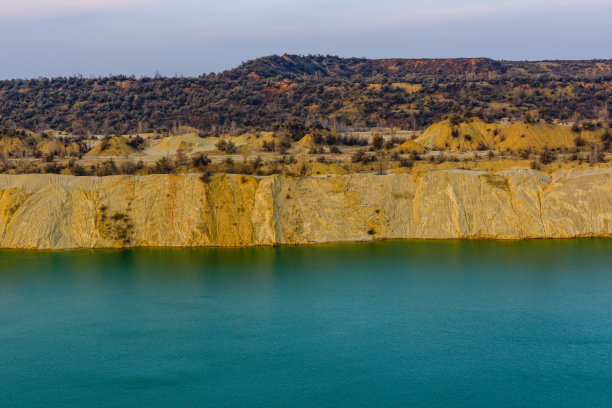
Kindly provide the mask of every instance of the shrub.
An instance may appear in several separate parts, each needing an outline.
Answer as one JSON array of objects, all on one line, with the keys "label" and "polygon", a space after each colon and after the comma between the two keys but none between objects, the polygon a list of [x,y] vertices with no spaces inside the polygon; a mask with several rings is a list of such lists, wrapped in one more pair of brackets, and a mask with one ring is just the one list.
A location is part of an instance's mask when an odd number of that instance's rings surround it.
[{"label": "shrub", "polygon": [[421,160],[421,156],[415,151],[412,151],[409,156],[410,160],[414,161],[418,161]]},{"label": "shrub", "polygon": [[51,173],[58,174],[62,171],[64,167],[54,162],[45,166],[44,171],[46,173]]},{"label": "shrub", "polygon": [[339,136],[338,138],[338,142],[343,145],[348,146],[364,146],[368,144],[366,139],[354,136]]},{"label": "shrub", "polygon": [[531,155],[531,149],[527,148],[528,149],[521,150],[520,153],[520,157],[523,159],[528,159]]},{"label": "shrub", "polygon": [[138,170],[142,168],[143,167],[139,167],[140,162],[137,164],[131,161],[126,161],[120,164],[119,171],[122,174],[133,174]]},{"label": "shrub", "polygon": [[539,159],[540,163],[544,165],[549,164],[556,160],[556,156],[548,147],[544,148],[541,154]]},{"label": "shrub", "polygon": [[137,150],[141,150],[144,148],[144,144],[145,140],[139,135],[129,139],[127,143],[129,146]]},{"label": "shrub", "polygon": [[603,146],[604,150],[608,151],[611,149],[612,141],[612,133],[610,129],[606,129],[606,130],[602,136],[601,139],[603,143]]},{"label": "shrub", "polygon": [[250,166],[253,172],[257,171],[259,169],[263,166],[264,163],[260,156],[257,156],[250,164]]},{"label": "shrub", "polygon": [[158,160],[153,168],[153,172],[160,174],[168,174],[173,172],[175,168],[175,167],[171,160],[167,157],[162,157],[162,158]]},{"label": "shrub", "polygon": [[458,126],[461,122],[461,117],[459,114],[455,113],[454,113],[450,115],[449,119],[451,126]]},{"label": "shrub", "polygon": [[102,162],[99,166],[98,166],[95,172],[96,177],[97,176],[106,176],[118,174],[118,170],[114,161],[113,159]]},{"label": "shrub", "polygon": [[204,172],[200,175],[200,180],[205,184],[206,184],[210,183],[212,174],[212,172],[208,171]]},{"label": "shrub", "polygon": [[70,170],[73,176],[84,176],[88,175],[88,173],[85,168],[81,165],[80,165],[76,164],[78,165],[71,166]]},{"label": "shrub", "polygon": [[374,161],[374,157],[370,155],[366,154],[366,152],[362,149],[360,149],[351,156],[351,159],[353,163],[355,163],[360,162],[365,164],[366,163]]},{"label": "shrub", "polygon": [[236,153],[237,149],[237,146],[231,141],[227,143],[225,151],[228,154],[232,154]]},{"label": "shrub", "polygon": [[531,113],[527,113],[524,118],[524,123],[528,124],[532,124],[536,122],[536,121],[532,114]]},{"label": "shrub", "polygon": [[211,162],[212,161],[208,158],[207,154],[201,154],[192,158],[192,165],[195,167],[207,167]]},{"label": "shrub", "polygon": [[410,168],[414,167],[414,161],[409,159],[402,158],[401,160],[400,158],[399,166],[405,168]]},{"label": "shrub", "polygon": [[231,141],[226,141],[222,139],[222,140],[218,141],[215,146],[216,146],[218,150],[222,151],[228,154],[231,154],[236,153],[237,149],[236,145]]},{"label": "shrub", "polygon": [[263,150],[270,152],[273,152],[277,150],[277,145],[275,141],[269,141],[271,142],[263,141],[262,146]]},{"label": "shrub", "polygon": [[383,146],[384,141],[383,137],[379,134],[375,134],[372,139],[372,146],[374,149],[375,150],[380,150]]},{"label": "shrub", "polygon": [[601,152],[597,148],[596,146],[591,146],[589,154],[589,163],[592,164],[600,163],[605,161],[605,155]]},{"label": "shrub", "polygon": [[226,141],[222,139],[223,140],[219,140],[215,145],[216,148],[221,151],[225,151],[227,144],[227,142]]},{"label": "shrub", "polygon": [[588,131],[592,131],[596,130],[597,126],[593,122],[587,121],[589,122],[584,122],[582,126],[582,129]]}]

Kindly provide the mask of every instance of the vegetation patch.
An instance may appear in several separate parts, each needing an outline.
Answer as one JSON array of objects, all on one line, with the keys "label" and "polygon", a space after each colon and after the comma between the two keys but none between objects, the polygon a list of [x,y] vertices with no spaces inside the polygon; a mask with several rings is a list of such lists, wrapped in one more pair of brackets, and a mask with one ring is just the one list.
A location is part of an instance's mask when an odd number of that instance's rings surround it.
[{"label": "vegetation patch", "polygon": [[488,174],[483,176],[487,184],[495,188],[504,190],[510,192],[510,188],[507,179],[501,176],[492,174]]},{"label": "vegetation patch", "polygon": [[5,221],[10,220],[17,211],[22,204],[32,195],[27,193],[20,189],[12,188],[4,191],[0,194],[0,204],[4,207],[2,215]]},{"label": "vegetation patch", "polygon": [[127,213],[117,212],[110,214],[106,206],[101,206],[98,211],[96,221],[96,226],[102,237],[119,244],[128,245],[132,243],[133,235],[133,225]]}]

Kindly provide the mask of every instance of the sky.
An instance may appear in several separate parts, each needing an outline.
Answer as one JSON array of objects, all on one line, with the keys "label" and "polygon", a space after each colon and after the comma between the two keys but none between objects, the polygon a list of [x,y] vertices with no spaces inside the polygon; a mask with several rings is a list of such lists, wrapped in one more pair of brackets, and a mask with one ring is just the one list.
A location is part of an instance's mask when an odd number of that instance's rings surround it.
[{"label": "sky", "polygon": [[573,59],[612,58],[612,0],[402,0],[308,0],[299,2],[290,0],[232,0],[220,1],[198,0],[0,0],[0,79],[82,75],[87,77],[114,74],[143,76],[156,74],[193,76],[230,69],[245,61],[270,54],[329,54],[347,57],[389,58],[486,57],[511,60]]}]

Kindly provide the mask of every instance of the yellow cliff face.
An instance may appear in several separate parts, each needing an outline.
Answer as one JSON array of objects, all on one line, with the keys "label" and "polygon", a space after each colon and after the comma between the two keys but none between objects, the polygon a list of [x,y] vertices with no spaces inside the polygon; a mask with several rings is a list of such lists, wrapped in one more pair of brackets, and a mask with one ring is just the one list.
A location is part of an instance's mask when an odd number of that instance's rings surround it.
[{"label": "yellow cliff face", "polygon": [[319,243],[384,239],[410,239],[489,238],[493,239],[558,238],[585,236],[612,236],[612,169],[599,168],[558,171],[551,176],[533,170],[516,168],[497,172],[456,170],[443,170],[424,173],[379,175],[357,174],[304,177],[269,176],[259,179],[241,175],[215,176],[205,183],[196,175],[175,175],[80,177],[53,175],[0,175],[0,248],[55,249],[148,246],[234,246]]}]

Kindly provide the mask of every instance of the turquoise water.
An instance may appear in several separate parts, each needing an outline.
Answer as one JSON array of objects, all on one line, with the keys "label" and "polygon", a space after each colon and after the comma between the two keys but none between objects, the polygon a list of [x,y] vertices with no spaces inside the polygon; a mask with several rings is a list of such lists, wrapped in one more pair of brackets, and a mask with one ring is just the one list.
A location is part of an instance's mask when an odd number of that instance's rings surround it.
[{"label": "turquoise water", "polygon": [[612,240],[572,240],[566,241],[482,242],[389,242],[332,246],[237,249],[82,251],[52,253],[0,251],[0,407],[611,407],[612,399]]}]

